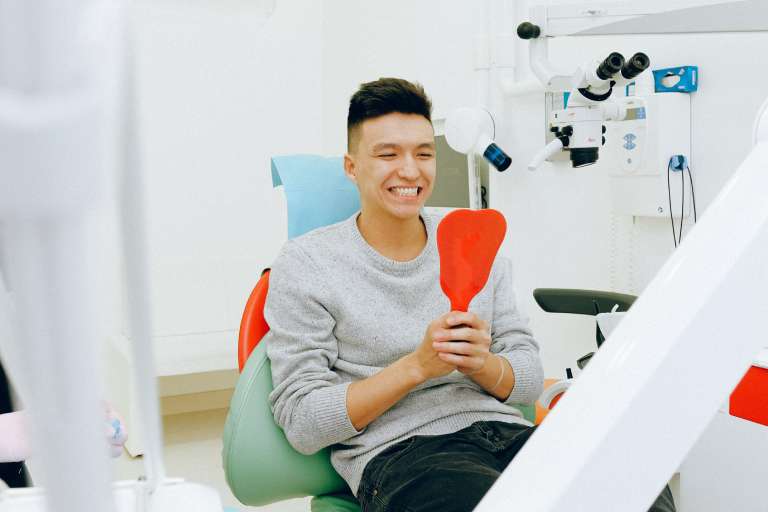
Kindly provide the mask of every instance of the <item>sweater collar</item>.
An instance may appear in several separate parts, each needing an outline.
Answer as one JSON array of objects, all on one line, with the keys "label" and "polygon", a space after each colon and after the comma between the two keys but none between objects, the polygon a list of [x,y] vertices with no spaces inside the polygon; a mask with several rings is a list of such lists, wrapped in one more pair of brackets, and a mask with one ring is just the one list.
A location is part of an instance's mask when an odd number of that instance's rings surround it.
[{"label": "sweater collar", "polygon": [[359,210],[347,220],[347,227],[356,248],[359,252],[375,266],[387,272],[398,273],[405,273],[410,272],[421,267],[426,260],[436,251],[435,238],[435,223],[433,218],[422,210],[420,212],[420,217],[424,224],[427,236],[426,244],[419,255],[412,259],[407,261],[399,261],[393,260],[382,255],[367,242],[361,233],[357,224],[356,219],[360,214]]}]

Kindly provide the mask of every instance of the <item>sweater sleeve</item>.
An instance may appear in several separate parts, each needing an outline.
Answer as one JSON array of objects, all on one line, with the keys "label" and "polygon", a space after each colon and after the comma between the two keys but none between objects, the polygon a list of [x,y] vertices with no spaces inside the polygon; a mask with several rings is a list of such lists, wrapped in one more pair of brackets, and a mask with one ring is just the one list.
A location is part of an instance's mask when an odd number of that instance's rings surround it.
[{"label": "sweater sleeve", "polygon": [[491,328],[491,352],[506,358],[515,374],[515,385],[505,403],[510,404],[531,404],[538,398],[543,389],[543,370],[539,352],[539,345],[535,340],[529,327],[527,318],[522,317],[517,307],[512,280],[511,262],[503,257],[499,257],[496,262],[497,268],[494,291],[493,318]]},{"label": "sweater sleeve", "polygon": [[333,332],[335,321],[324,305],[328,299],[328,291],[321,284],[322,277],[309,257],[293,242],[288,242],[271,269],[268,294],[265,307],[265,318],[270,328],[265,338],[267,354],[270,359],[274,389],[269,398],[275,420],[284,431],[289,442],[298,451],[304,454],[312,454],[327,446],[346,440],[359,433],[352,424],[347,412],[346,397],[349,382],[343,382],[332,368],[338,356],[338,344]]}]

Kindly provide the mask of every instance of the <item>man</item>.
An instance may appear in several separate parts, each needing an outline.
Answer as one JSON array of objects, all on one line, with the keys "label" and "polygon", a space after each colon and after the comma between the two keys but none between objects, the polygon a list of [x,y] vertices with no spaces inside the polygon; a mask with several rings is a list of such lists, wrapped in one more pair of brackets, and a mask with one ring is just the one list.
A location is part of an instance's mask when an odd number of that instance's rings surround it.
[{"label": "man", "polygon": [[270,400],[276,420],[296,450],[309,454],[331,445],[332,462],[366,511],[471,511],[534,430],[513,404],[532,403],[542,391],[543,375],[538,346],[516,306],[508,259],[497,256],[486,287],[473,299],[469,312],[453,312],[439,285],[439,260],[434,237],[439,220],[421,211],[435,184],[436,164],[430,101],[420,86],[400,79],[387,78],[364,84],[351,98],[348,117],[348,152],[343,160],[346,174],[358,187],[362,209],[348,220],[316,230],[287,242],[273,266],[265,314],[271,329],[266,338],[275,387]]}]

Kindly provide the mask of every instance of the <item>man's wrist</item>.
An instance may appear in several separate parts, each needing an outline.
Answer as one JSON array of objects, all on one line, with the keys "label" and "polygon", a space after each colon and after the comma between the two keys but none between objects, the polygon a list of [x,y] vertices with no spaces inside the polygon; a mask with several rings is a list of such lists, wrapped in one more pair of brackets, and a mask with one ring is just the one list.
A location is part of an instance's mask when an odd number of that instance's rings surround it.
[{"label": "man's wrist", "polygon": [[417,360],[416,359],[415,354],[411,353],[403,357],[394,363],[397,366],[400,373],[413,388],[425,382],[427,379]]},{"label": "man's wrist", "polygon": [[471,379],[476,381],[479,380],[487,380],[488,376],[492,374],[495,375],[496,373],[493,363],[494,355],[495,354],[489,353],[487,358],[485,360],[483,366],[479,369],[473,372],[465,374]]}]

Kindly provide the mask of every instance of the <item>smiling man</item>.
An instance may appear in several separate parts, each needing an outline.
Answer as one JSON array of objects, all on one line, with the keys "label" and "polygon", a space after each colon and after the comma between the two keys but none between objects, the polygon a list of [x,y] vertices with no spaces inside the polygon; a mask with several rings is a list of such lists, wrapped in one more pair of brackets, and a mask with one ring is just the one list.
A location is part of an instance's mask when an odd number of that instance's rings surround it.
[{"label": "smiling man", "polygon": [[350,100],[348,119],[348,152],[343,160],[346,174],[359,188],[361,210],[347,220],[311,232],[287,242],[273,266],[264,315],[271,329],[265,338],[275,386],[270,398],[275,418],[294,448],[308,455],[330,445],[333,464],[366,511],[471,511],[534,431],[514,404],[532,403],[542,391],[543,375],[538,346],[516,306],[508,259],[497,257],[485,288],[472,301],[469,312],[453,312],[439,285],[439,256],[435,245],[438,220],[422,210],[436,179],[435,149],[430,102],[421,86],[400,79],[388,78],[363,84]]}]

